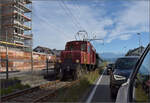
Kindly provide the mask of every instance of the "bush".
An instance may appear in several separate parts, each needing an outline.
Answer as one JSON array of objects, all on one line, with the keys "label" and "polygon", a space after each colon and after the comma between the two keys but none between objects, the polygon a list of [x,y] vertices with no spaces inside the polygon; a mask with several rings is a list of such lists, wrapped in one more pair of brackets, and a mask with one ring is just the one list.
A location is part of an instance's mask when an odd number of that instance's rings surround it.
[{"label": "bush", "polygon": [[[1,88],[0,90],[1,96],[9,94],[16,91],[17,90],[22,90],[27,88],[31,88],[30,87],[28,84],[24,85],[23,85],[20,83],[16,83],[16,84],[12,86],[8,86],[7,88]],[[9,79],[8,82],[9,82],[13,79]],[[17,79],[16,78],[16,80],[17,80]]]},{"label": "bush", "polygon": [[81,78],[79,82],[80,83],[75,84],[71,87],[63,89],[61,89],[58,91],[58,95],[57,96],[54,100],[54,102],[78,102],[79,98],[80,100],[81,98],[84,94],[89,88],[90,86],[94,84],[95,80],[99,77],[99,71],[97,70],[90,72],[82,77]]},{"label": "bush", "polygon": [[5,95],[9,94],[9,93],[13,92],[13,91],[12,87],[8,87],[7,89],[0,89],[0,92],[2,96]]},{"label": "bush", "polygon": [[105,69],[99,69],[99,74],[102,74],[104,70]]}]

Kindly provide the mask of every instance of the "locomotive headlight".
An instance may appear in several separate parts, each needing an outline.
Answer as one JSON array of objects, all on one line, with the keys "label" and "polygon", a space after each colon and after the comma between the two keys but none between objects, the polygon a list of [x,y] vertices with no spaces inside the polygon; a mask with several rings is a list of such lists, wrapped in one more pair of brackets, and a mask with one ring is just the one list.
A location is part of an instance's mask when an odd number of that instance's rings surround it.
[{"label": "locomotive headlight", "polygon": [[76,63],[79,63],[79,60],[77,58]]},{"label": "locomotive headlight", "polygon": [[60,60],[57,62],[61,63],[63,61]]}]

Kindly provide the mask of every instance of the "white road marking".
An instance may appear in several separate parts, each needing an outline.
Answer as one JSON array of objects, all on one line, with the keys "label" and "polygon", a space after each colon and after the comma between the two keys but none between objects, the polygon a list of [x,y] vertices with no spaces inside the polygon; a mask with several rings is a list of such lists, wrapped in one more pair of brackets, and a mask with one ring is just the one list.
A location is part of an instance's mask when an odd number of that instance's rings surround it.
[{"label": "white road marking", "polygon": [[94,88],[86,101],[86,103],[91,103],[92,100],[97,88],[100,83],[103,76],[103,73],[104,73],[106,69],[105,68],[103,72],[96,84]]}]

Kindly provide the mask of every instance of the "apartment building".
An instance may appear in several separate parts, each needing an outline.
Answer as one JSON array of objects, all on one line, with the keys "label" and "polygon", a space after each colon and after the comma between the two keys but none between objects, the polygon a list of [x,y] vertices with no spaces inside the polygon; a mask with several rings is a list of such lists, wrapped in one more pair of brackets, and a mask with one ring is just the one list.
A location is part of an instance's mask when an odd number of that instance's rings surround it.
[{"label": "apartment building", "polygon": [[13,46],[20,49],[26,48],[24,49],[30,49],[32,46],[32,36],[33,38],[32,31],[32,1],[30,0],[0,0],[0,44],[2,45],[6,45],[7,43],[7,46],[13,47]]}]

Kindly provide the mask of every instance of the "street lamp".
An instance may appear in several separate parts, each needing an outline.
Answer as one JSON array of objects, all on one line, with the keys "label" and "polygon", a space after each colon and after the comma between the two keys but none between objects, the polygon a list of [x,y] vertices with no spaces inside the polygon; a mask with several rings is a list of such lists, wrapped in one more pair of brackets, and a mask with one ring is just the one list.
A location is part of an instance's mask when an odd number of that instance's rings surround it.
[{"label": "street lamp", "polygon": [[140,35],[142,34],[138,33],[137,34],[139,37],[139,48],[141,45],[141,40]]},{"label": "street lamp", "polygon": [[[140,54],[140,52],[142,52],[141,35],[140,33],[137,33],[138,36],[139,36],[139,48],[140,50],[139,50],[139,54]],[[141,46],[141,47],[140,47]],[[141,48],[141,49],[140,48]]]}]

